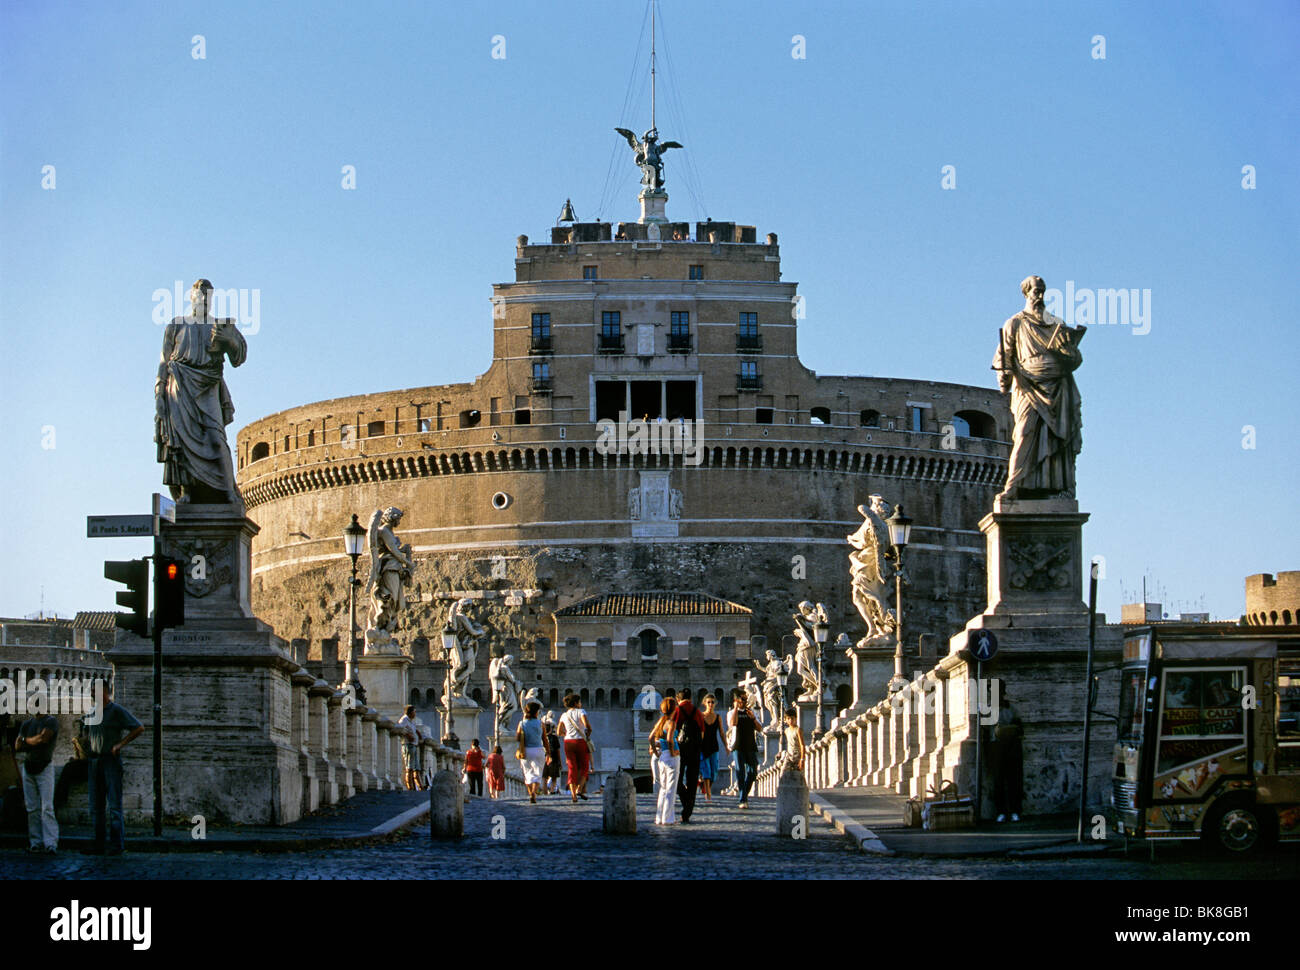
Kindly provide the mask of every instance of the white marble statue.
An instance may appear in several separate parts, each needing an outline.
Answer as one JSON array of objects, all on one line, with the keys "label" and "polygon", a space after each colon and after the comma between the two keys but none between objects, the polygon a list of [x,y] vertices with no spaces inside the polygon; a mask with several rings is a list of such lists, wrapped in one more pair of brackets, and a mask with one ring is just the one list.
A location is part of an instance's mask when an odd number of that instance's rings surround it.
[{"label": "white marble statue", "polygon": [[783,720],[781,708],[782,694],[779,677],[783,675],[788,675],[793,664],[793,658],[788,654],[783,661],[774,650],[768,648],[764,664],[753,660],[754,665],[766,675],[762,683],[763,705],[768,715],[768,722],[764,729],[765,733],[772,734],[778,733]]},{"label": "white marble statue", "polygon": [[792,618],[795,622],[795,633],[798,643],[794,659],[795,672],[799,675],[803,685],[803,690],[799,700],[817,699],[818,680],[816,666],[818,649],[815,637],[815,628],[818,623],[828,621],[824,605],[805,601],[800,603]]},{"label": "white marble statue", "polygon": [[1071,327],[1045,310],[1045,282],[1039,276],[1029,276],[1020,283],[1026,307],[1004,323],[992,364],[1003,392],[1009,392],[1014,424],[1007,482],[1001,496],[1009,498],[1075,497],[1075,465],[1082,443],[1081,397],[1073,374],[1083,362],[1079,347],[1087,327]]},{"label": "white marble statue", "polygon": [[391,640],[398,616],[406,607],[405,590],[412,582],[413,559],[410,544],[401,544],[394,531],[404,514],[401,509],[390,507],[373,513],[369,528],[371,550],[371,568],[366,587],[371,597],[371,618],[366,634],[366,643],[385,643]]},{"label": "white marble statue", "polygon": [[498,734],[501,730],[509,728],[511,718],[521,711],[520,696],[522,687],[510,667],[514,660],[512,654],[491,659],[489,666],[489,676]]},{"label": "white marble statue", "polygon": [[889,592],[889,580],[892,576],[892,548],[888,542],[888,529],[883,520],[890,510],[879,495],[871,495],[868,506],[858,505],[858,511],[865,519],[856,533],[845,537],[854,550],[849,554],[852,598],[855,606],[866,624],[867,632],[859,644],[864,645],[889,639],[896,627],[895,613],[887,607]]},{"label": "white marble statue", "polygon": [[467,611],[474,602],[469,598],[462,598],[453,602],[449,609],[446,631],[453,634],[454,639],[451,645],[452,697],[463,697],[475,668],[479,640],[485,636],[485,630]]}]

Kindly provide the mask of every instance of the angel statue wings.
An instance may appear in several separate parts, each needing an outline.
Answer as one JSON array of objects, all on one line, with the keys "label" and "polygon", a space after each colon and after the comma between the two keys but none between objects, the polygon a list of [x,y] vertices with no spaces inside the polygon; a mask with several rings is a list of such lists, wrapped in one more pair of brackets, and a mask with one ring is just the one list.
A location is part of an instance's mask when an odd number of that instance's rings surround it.
[{"label": "angel statue wings", "polygon": [[401,544],[394,531],[404,513],[395,506],[384,510],[376,510],[372,516],[368,530],[371,544],[371,569],[366,587],[371,596],[371,623],[366,636],[367,642],[385,642],[390,639],[399,613],[405,608],[406,602],[404,588],[411,584],[413,563],[410,544]]},{"label": "angel statue wings", "polygon": [[892,547],[882,542],[880,537],[888,535],[884,520],[889,510],[880,495],[871,495],[868,506],[858,505],[858,512],[865,518],[857,532],[846,537],[854,551],[849,554],[852,596],[854,604],[867,626],[867,632],[861,643],[884,639],[891,635],[896,626],[895,612],[887,608],[888,580],[883,563],[894,563]]},{"label": "angel statue wings", "polygon": [[664,183],[662,153],[670,149],[685,147],[675,141],[658,142],[658,132],[656,127],[647,131],[640,141],[630,129],[616,128],[616,132],[625,138],[635,154],[635,162],[642,171],[642,183],[648,191],[660,191]]}]

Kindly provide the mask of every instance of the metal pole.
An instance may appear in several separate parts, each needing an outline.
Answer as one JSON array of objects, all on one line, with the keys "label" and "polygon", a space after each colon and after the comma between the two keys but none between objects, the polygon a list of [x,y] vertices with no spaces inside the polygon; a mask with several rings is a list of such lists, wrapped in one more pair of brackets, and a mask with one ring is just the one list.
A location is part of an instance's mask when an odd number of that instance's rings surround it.
[{"label": "metal pole", "polygon": [[982,661],[976,660],[976,701],[974,714],[976,738],[975,779],[975,792],[974,819],[977,826],[982,822],[982,740],[983,727],[980,716],[979,707],[979,700],[982,689]]},{"label": "metal pole", "polygon": [[1077,843],[1083,843],[1084,821],[1088,788],[1088,775],[1090,747],[1091,702],[1096,619],[1096,604],[1098,580],[1096,563],[1093,563],[1090,570],[1089,618],[1089,638],[1086,665],[1084,727],[1080,789],[1077,830]]},{"label": "metal pole", "polygon": [[816,716],[817,728],[813,739],[817,739],[824,735],[823,710],[824,681],[823,668],[823,658],[824,644],[819,642],[817,659],[818,665],[818,691]]},{"label": "metal pole", "polygon": [[651,0],[652,26],[652,40],[651,63],[652,87],[652,129],[656,129],[656,45],[655,41],[656,27],[656,13],[654,0]]},{"label": "metal pole", "polygon": [[155,837],[161,837],[163,826],[162,775],[162,629],[157,621],[158,589],[158,572],[162,558],[161,541],[159,536],[155,535],[153,560],[154,578],[154,616],[152,632],[153,650],[153,747],[152,751],[153,787],[153,828]]}]

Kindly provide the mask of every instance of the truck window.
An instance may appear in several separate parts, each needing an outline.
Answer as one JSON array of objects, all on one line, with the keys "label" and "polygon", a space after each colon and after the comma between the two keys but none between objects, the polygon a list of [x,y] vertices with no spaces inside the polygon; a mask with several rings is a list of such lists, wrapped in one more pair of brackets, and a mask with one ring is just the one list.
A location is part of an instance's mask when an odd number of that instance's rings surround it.
[{"label": "truck window", "polygon": [[1164,672],[1160,710],[1160,741],[1157,772],[1163,772],[1242,746],[1245,740],[1245,716],[1242,704],[1242,688],[1245,682],[1245,668],[1167,668]]},{"label": "truck window", "polygon": [[1118,729],[1120,740],[1140,741],[1142,734],[1145,670],[1133,669],[1123,671],[1121,686]]}]

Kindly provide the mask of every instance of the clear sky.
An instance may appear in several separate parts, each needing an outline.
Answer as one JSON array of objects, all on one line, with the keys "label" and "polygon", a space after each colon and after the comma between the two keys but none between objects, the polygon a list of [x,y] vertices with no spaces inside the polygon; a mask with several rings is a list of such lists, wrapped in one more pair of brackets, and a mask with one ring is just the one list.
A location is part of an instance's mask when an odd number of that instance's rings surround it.
[{"label": "clear sky", "polygon": [[[1035,272],[1061,290],[1137,289],[1144,320],[1090,327],[1079,376],[1086,425],[1078,475],[1087,554],[1107,559],[1100,606],[1117,619],[1121,593],[1149,577],[1171,607],[1235,618],[1244,609],[1243,576],[1300,567],[1296,505],[1296,292],[1299,287],[1300,8],[1293,2],[903,3],[662,0],[659,129],[687,149],[668,156],[669,216],[737,221],[780,234],[784,274],[807,298],[799,354],[815,371],[993,384],[989,363],[1001,322],[1021,307],[1018,280]],[[114,608],[101,560],[148,554],[148,540],[87,540],[86,515],[145,511],[162,478],[152,441],[153,381],[161,339],[152,294],[199,277],[261,293],[247,365],[226,375],[238,413],[233,428],[281,408],[341,395],[467,380],[487,369],[491,353],[490,284],[512,278],[515,235],[542,236],[570,196],[580,218],[635,219],[637,174],[612,127],[649,127],[643,0],[543,3],[7,3],[0,7],[0,479],[6,554],[0,557],[0,616],[55,611]],[[342,189],[342,166],[355,165],[356,189]]]}]

